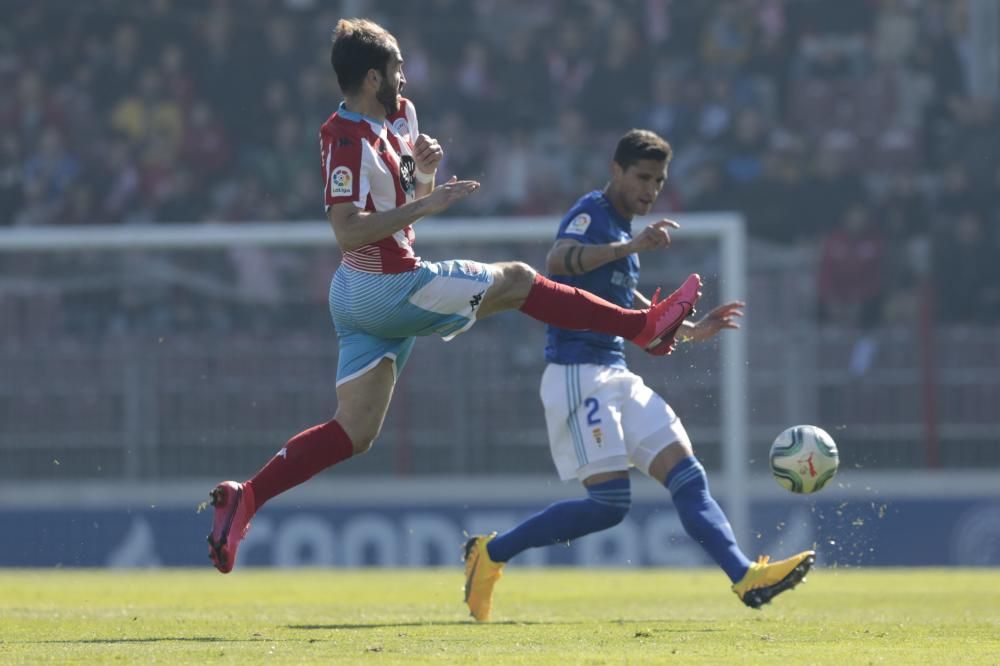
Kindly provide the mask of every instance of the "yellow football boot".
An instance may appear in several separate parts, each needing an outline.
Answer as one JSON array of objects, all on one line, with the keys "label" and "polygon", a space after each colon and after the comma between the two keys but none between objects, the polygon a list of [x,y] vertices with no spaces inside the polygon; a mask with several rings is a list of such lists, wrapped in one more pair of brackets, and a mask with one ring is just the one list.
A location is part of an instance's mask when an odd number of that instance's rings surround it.
[{"label": "yellow football boot", "polygon": [[753,562],[743,578],[732,586],[733,592],[748,606],[756,609],[769,602],[777,595],[784,591],[794,588],[798,583],[802,582],[815,561],[815,551],[807,550],[786,559],[770,563],[768,556],[760,556],[757,562]]},{"label": "yellow football boot", "polygon": [[470,614],[478,621],[487,622],[491,620],[493,588],[502,575],[502,569],[506,563],[492,561],[485,546],[496,536],[496,531],[489,535],[483,536],[474,536],[468,539],[464,548],[465,572],[466,576],[465,589],[465,601],[470,610]]}]

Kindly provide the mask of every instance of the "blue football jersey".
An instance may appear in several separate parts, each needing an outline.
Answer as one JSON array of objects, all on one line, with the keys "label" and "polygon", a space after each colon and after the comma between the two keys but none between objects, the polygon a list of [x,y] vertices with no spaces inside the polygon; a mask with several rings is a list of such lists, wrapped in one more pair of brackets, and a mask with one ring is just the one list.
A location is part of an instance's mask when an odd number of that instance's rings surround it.
[{"label": "blue football jersey", "polygon": [[[580,198],[561,221],[556,238],[572,239],[583,244],[598,245],[631,240],[631,221],[621,218],[602,191],[593,191]],[[625,367],[624,338],[590,331],[577,331],[547,326],[546,361],[559,364],[595,364]],[[555,281],[585,290],[625,308],[632,308],[639,274],[639,259],[634,253],[580,275],[548,276]]]}]

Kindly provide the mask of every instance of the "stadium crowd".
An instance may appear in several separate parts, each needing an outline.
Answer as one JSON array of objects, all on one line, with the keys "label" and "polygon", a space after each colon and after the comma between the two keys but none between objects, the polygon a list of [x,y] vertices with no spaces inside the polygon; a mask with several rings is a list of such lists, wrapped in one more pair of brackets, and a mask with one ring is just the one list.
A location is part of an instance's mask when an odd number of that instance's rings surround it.
[{"label": "stadium crowd", "polygon": [[430,0],[423,2],[284,0],[35,1],[7,0],[0,32],[0,225],[22,226],[316,219],[322,217],[317,130],[340,99],[328,62],[330,30],[341,15],[370,15],[398,34],[406,61],[407,93],[420,112],[422,130],[440,139],[447,153],[441,172],[482,180],[484,189],[453,215],[561,214],[578,195],[605,182],[609,149],[625,128],[646,127],[663,134],[676,148],[669,183],[659,203],[660,212],[736,209],[747,215],[751,237],[774,244],[810,246],[817,251],[820,315],[824,320],[862,327],[914,318],[924,276],[934,275],[939,317],[953,322],[1000,321],[1000,117],[995,99],[979,90],[968,2],[945,0],[538,0],[512,3],[493,0]]}]

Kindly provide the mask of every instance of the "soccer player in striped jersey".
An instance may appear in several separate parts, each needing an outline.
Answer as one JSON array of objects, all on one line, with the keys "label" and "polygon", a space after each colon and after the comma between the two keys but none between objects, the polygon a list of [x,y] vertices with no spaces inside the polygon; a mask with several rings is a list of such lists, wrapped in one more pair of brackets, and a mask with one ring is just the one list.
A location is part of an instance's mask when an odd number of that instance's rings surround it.
[{"label": "soccer player in striped jersey", "polygon": [[336,412],[333,419],[297,434],[254,476],[246,482],[224,481],[212,490],[213,526],[208,538],[210,557],[218,570],[227,574],[235,564],[238,548],[255,513],[271,498],[305,481],[326,468],[368,450],[380,432],[398,375],[407,361],[416,336],[439,335],[447,340],[471,327],[477,319],[515,308],[540,321],[569,330],[591,330],[625,338],[655,354],[668,354],[673,335],[693,309],[700,283],[695,275],[663,302],[639,309],[624,308],[579,289],[547,279],[522,262],[488,264],[467,260],[427,262],[414,255],[412,225],[423,217],[441,212],[479,188],[478,182],[453,178],[436,186],[436,171],[444,152],[437,141],[420,132],[414,104],[400,96],[405,83],[402,54],[395,38],[379,25],[364,19],[340,20],[335,30],[330,59],[345,100],[320,129],[320,143],[327,215],[344,257],[331,282],[329,305],[339,340]]},{"label": "soccer player in striped jersey", "polygon": [[[629,470],[632,465],[668,489],[685,531],[702,546],[731,580],[733,590],[746,605],[757,608],[802,580],[815,558],[811,550],[771,564],[765,556],[752,563],[739,548],[727,519],[710,493],[705,470],[694,455],[691,441],[671,406],[626,367],[623,338],[605,332],[573,330],[550,323],[545,353],[548,364],[540,384],[552,456],[561,480],[580,479],[588,497],[554,504],[507,532],[469,538],[465,546],[466,572],[465,600],[473,617],[482,622],[491,618],[493,589],[506,563],[525,549],[563,543],[616,525],[626,517],[631,501]],[[619,140],[611,165],[611,179],[603,191],[593,191],[581,197],[560,223],[556,240],[547,257],[547,268],[555,281],[590,291],[626,308],[649,302],[637,291],[639,264],[637,253],[665,249],[671,245],[669,230],[679,225],[663,218],[632,235],[632,217],[647,214],[664,184],[672,151],[668,143],[652,131],[631,130]],[[736,301],[720,305],[696,322],[685,321],[678,334],[682,340],[706,341],[725,329],[738,329],[744,303]],[[662,343],[672,350],[675,340],[672,336]]]}]

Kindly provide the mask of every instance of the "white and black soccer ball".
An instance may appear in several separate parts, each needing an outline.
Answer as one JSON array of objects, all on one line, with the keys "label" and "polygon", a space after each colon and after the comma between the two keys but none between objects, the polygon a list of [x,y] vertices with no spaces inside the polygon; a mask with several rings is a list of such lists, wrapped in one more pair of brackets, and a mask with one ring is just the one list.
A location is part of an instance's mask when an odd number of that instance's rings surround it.
[{"label": "white and black soccer ball", "polygon": [[816,492],[824,487],[836,474],[839,466],[839,456],[836,444],[830,435],[821,428],[811,425],[796,425],[785,430],[777,436],[770,449],[770,465],[773,476],[780,485],[791,492],[805,494]]}]

